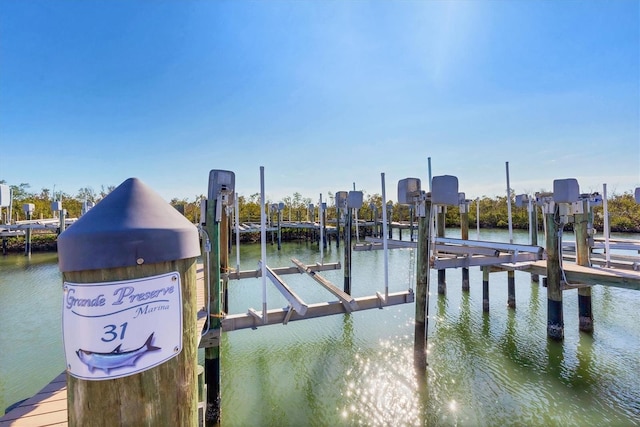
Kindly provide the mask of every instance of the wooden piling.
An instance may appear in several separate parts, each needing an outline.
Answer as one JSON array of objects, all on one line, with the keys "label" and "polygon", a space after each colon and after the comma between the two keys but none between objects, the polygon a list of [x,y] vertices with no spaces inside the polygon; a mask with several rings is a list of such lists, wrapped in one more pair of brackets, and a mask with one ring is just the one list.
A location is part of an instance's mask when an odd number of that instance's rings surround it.
[{"label": "wooden piling", "polygon": [[336,248],[338,249],[340,245],[340,208],[336,207]]},{"label": "wooden piling", "polygon": [[429,261],[430,257],[429,246],[430,239],[429,232],[429,222],[431,205],[429,201],[423,201],[418,208],[418,236],[417,247],[416,286],[415,317],[414,352],[414,365],[422,372],[427,363],[427,344],[429,291],[428,287],[429,279]]},{"label": "wooden piling", "polygon": [[[25,237],[25,256],[31,257],[31,246],[32,234],[32,230],[31,226],[28,226],[26,230]],[[32,212],[31,211],[27,212],[26,213],[27,220],[31,220],[32,218]]]},{"label": "wooden piling", "polygon": [[547,262],[547,299],[548,303],[547,307],[548,311],[547,316],[547,334],[549,338],[556,340],[562,340],[564,336],[564,328],[562,298],[561,275],[558,244],[559,242],[558,232],[559,216],[559,210],[558,205],[552,202],[548,202],[545,210],[546,220],[546,240]]},{"label": "wooden piling", "polygon": [[414,207],[412,206],[411,205],[409,209],[410,215],[410,240],[412,243],[414,240]]},{"label": "wooden piling", "polygon": [[345,225],[344,229],[345,235],[344,246],[344,284],[343,288],[344,292],[350,295],[351,293],[351,269],[352,249],[351,245],[352,225],[352,208],[347,208],[347,215],[345,221]]},{"label": "wooden piling", "polygon": [[[461,235],[461,239],[465,240],[469,240],[469,204],[466,200],[461,202],[459,206],[460,212]],[[462,292],[468,292],[470,288],[469,277],[469,267],[462,267]]]},{"label": "wooden piling", "polygon": [[67,212],[66,209],[61,209],[59,212],[59,233],[61,233],[65,231],[66,227],[66,222],[65,224],[66,216]]},{"label": "wooden piling", "polygon": [[277,250],[281,250],[282,233],[281,226],[281,217],[282,213],[281,209],[278,209],[276,214],[277,216]]},{"label": "wooden piling", "polygon": [[[446,206],[438,206],[437,219],[437,237],[445,237]],[[438,294],[446,294],[446,269],[439,269],[437,274],[438,276]]]},{"label": "wooden piling", "polygon": [[[590,253],[588,229],[589,229],[589,204],[588,200],[583,200],[583,213],[574,215],[574,231],[576,242],[576,261],[578,265],[585,266],[590,266]],[[579,330],[586,332],[593,332],[593,327],[592,300],[591,293],[591,287],[579,287],[578,292],[579,324]]]},{"label": "wooden piling", "polygon": [[321,230],[323,238],[323,249],[327,249],[328,242],[327,225],[327,210],[325,207],[322,211],[323,218],[322,223],[322,230]]},{"label": "wooden piling", "polygon": [[[125,181],[58,238],[59,267],[64,281],[63,330],[67,368],[68,426],[110,426],[175,425],[196,427],[197,423],[197,349],[198,343],[196,289],[196,260],[200,253],[196,228],[161,198],[138,180],[132,178]],[[141,305],[136,298],[162,291],[162,310],[155,310],[161,303],[149,295]],[[139,356],[120,362],[113,359],[133,356],[135,348]],[[88,304],[74,304],[79,300],[92,302]]]},{"label": "wooden piling", "polygon": [[[221,195],[210,195],[207,204],[205,228],[209,237],[211,249],[205,273],[205,283],[210,283],[210,292],[208,292],[209,316],[207,326],[209,330],[220,328],[220,324],[222,312],[221,295],[221,256],[220,221],[216,221],[218,207],[215,199]],[[207,427],[218,426],[221,420],[221,387],[220,364],[220,349],[218,345],[205,348],[205,381],[207,385],[207,398],[205,416],[205,423]],[[224,217],[221,212],[220,220]]]},{"label": "wooden piling", "polygon": [[490,266],[482,266],[483,280],[483,297],[482,303],[484,312],[489,312],[489,282]]},{"label": "wooden piling", "polygon": [[[529,219],[531,226],[532,233],[530,237],[531,245],[536,246],[538,245],[538,230],[539,226],[537,212],[537,208],[533,202],[529,202]],[[539,275],[532,273],[531,278],[532,281],[538,283],[539,281]]]},{"label": "wooden piling", "polygon": [[507,304],[509,308],[516,308],[515,287],[515,270],[508,270],[507,273],[508,295],[508,299]]},{"label": "wooden piling", "polygon": [[[225,249],[228,248],[231,240],[230,237],[230,229],[229,225],[231,222],[229,216],[226,212],[226,209],[223,208],[220,225],[220,269],[221,272],[229,272],[229,251]],[[229,309],[228,280],[227,275],[225,275],[221,280],[221,286],[223,294],[222,308],[221,311],[228,314]]]}]

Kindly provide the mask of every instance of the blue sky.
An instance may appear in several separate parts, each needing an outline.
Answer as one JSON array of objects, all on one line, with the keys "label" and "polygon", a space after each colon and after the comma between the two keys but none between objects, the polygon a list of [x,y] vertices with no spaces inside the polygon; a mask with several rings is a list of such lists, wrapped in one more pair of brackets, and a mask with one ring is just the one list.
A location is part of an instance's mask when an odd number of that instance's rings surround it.
[{"label": "blue sky", "polygon": [[138,177],[166,198],[193,198],[206,192],[209,169],[234,170],[237,192],[246,196],[260,191],[259,168],[264,165],[267,197],[273,201],[296,192],[315,200],[321,194],[356,188],[368,194],[381,193],[380,173],[385,172],[387,198],[395,200],[397,180],[417,176],[427,188],[427,159],[431,157],[432,175],[455,175],[468,198],[502,195],[506,192],[505,162],[509,162],[511,187],[518,193],[552,190],[554,179],[577,178],[582,191],[601,191],[605,182],[610,193],[631,191],[640,184],[640,2],[634,0],[592,1],[242,1],[0,1],[0,179],[12,184],[29,183],[32,191],[54,187],[74,196],[80,187],[116,186],[129,177]]}]

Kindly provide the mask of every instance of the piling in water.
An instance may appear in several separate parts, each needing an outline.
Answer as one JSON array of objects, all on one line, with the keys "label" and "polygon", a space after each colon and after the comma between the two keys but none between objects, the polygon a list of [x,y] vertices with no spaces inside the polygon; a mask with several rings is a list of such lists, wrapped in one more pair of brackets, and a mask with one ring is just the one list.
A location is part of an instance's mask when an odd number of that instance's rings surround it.
[{"label": "piling in water", "polygon": [[[585,266],[590,266],[590,257],[589,236],[588,234],[590,213],[588,200],[582,200],[583,212],[579,214],[574,214],[574,230],[576,242],[576,261],[578,265]],[[591,287],[582,287],[578,289],[579,328],[583,332],[593,332],[593,327],[592,300],[591,295]]]},{"label": "piling in water", "polygon": [[[437,237],[444,237],[445,233],[446,210],[446,206],[438,206],[437,219]],[[446,294],[446,269],[440,269],[437,271],[438,279],[438,294]]]},{"label": "piling in water", "polygon": [[547,336],[555,340],[562,340],[564,336],[563,307],[562,302],[561,273],[559,255],[559,238],[558,234],[560,221],[558,204],[549,202],[545,208],[546,222],[547,278],[547,298],[548,302],[547,317]]}]

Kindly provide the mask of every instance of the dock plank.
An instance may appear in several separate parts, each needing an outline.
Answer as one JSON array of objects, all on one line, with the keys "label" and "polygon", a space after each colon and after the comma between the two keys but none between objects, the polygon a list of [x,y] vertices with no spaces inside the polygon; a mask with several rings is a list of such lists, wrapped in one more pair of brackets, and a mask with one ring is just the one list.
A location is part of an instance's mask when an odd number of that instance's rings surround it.
[{"label": "dock plank", "polygon": [[[586,285],[599,285],[616,287],[635,290],[640,290],[640,272],[638,271],[609,268],[580,266],[574,263],[564,262],[563,267],[568,282]],[[546,276],[547,272],[547,260],[525,263],[519,263],[515,265],[503,264],[499,267],[506,270],[513,269]]]}]

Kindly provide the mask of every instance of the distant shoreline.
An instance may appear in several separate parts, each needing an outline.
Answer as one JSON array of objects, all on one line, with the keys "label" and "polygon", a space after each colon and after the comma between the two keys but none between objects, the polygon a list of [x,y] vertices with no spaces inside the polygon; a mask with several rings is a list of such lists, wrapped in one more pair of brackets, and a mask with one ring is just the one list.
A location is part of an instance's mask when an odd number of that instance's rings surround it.
[{"label": "distant shoreline", "polygon": [[[57,234],[47,233],[35,233],[32,235],[31,248],[32,253],[37,252],[49,253],[53,252],[57,252]],[[7,254],[25,253],[25,240],[24,236],[18,236],[14,237],[6,237],[6,250]],[[259,232],[253,233],[241,233],[241,243],[258,243],[260,240]],[[313,238],[308,236],[290,235],[283,233],[281,241],[286,242],[313,240]],[[635,231],[619,230],[610,230],[615,233],[632,234],[640,234],[640,230]],[[497,229],[504,230],[508,227],[492,227],[488,229]],[[331,240],[335,240],[334,236]]]}]

